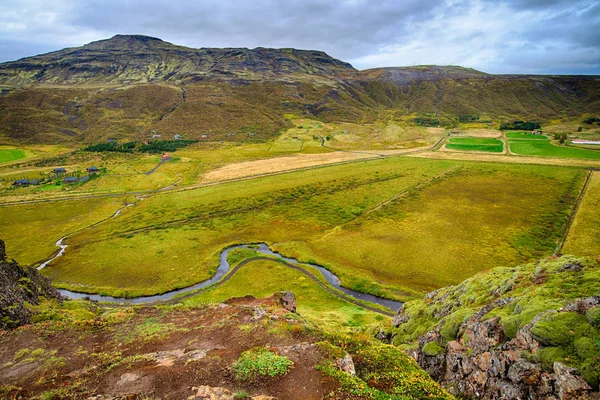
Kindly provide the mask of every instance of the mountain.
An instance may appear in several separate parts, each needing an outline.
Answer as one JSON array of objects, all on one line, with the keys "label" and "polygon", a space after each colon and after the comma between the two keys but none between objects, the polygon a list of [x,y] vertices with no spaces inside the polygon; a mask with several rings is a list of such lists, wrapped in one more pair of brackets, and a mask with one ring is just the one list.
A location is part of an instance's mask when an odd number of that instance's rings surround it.
[{"label": "mountain", "polygon": [[[580,119],[583,115],[600,115],[600,78],[596,76],[551,76],[495,75],[456,66],[421,66],[394,68],[378,68],[361,71],[320,51],[287,49],[195,49],[175,45],[156,38],[138,35],[118,35],[113,38],[37,56],[0,64],[0,138],[12,143],[98,142],[109,138],[135,140],[146,138],[152,129],[166,135],[183,134],[190,138],[201,139],[204,134],[210,133],[208,140],[267,140],[291,125],[285,115],[302,116],[327,122],[383,123],[398,122],[404,124],[425,123],[447,127],[457,126],[462,118],[475,116],[492,127],[518,119],[539,121]],[[247,131],[257,132],[253,137],[227,134]]]},{"label": "mountain", "polygon": [[280,74],[297,73],[321,75],[334,75],[348,71],[354,71],[351,65],[335,59],[320,51],[298,50],[294,49],[238,48],[215,49],[211,48],[195,49],[174,45],[157,38],[139,35],[117,35],[110,39],[93,42],[81,47],[71,48],[7,63],[0,64],[0,84],[21,86],[39,83],[54,84],[93,84],[104,83],[122,84],[155,82],[186,83],[221,77],[244,77],[250,80],[255,74],[262,77]]}]

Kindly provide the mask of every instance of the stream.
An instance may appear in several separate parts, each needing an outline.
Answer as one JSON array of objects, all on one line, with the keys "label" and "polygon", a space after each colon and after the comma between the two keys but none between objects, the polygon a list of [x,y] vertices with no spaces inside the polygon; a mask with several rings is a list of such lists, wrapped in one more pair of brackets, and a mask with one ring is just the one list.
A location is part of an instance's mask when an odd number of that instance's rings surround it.
[{"label": "stream", "polygon": [[[264,243],[256,245],[234,245],[223,250],[220,255],[220,261],[219,266],[215,274],[209,279],[188,287],[171,291],[163,294],[130,298],[115,297],[96,294],[91,294],[83,293],[62,289],[57,290],[64,296],[75,299],[88,298],[92,300],[104,302],[112,302],[126,304],[140,304],[167,301],[179,295],[205,288],[218,282],[227,274],[231,267],[227,259],[229,252],[235,249],[239,249],[248,248],[264,255],[276,257],[290,264],[300,266],[303,264],[296,259],[284,257],[278,253],[273,251]],[[352,290],[341,286],[339,278],[330,271],[323,267],[318,265],[303,263],[316,269],[320,272],[330,285],[342,292],[356,299],[377,304],[385,307],[395,312],[403,303]],[[67,246],[62,244],[63,237],[57,242],[57,246],[61,247],[59,254],[42,264],[39,269],[43,268],[51,261],[62,254]]]}]

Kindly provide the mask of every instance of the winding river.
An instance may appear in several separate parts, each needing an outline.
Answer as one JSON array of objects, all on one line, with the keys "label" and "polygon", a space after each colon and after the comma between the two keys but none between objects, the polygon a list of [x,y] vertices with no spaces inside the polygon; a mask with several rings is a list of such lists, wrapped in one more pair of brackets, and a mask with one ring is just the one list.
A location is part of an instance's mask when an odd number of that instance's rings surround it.
[{"label": "winding river", "polygon": [[[226,276],[231,267],[227,260],[230,250],[248,248],[266,256],[276,257],[278,261],[307,275],[331,293],[343,299],[351,302],[355,299],[380,305],[392,311],[396,311],[402,304],[402,302],[387,299],[341,287],[339,278],[330,271],[320,265],[307,264],[319,271],[330,285],[343,293],[336,292],[317,279],[311,272],[302,267],[302,263],[295,259],[285,257],[273,251],[264,243],[252,245],[235,245],[225,249],[221,252],[219,266],[215,274],[209,279],[188,287],[171,291],[163,294],[130,298],[115,297],[96,294],[88,294],[62,289],[58,290],[63,296],[75,299],[86,298],[97,301],[127,304],[139,304],[169,301],[177,296],[205,288],[211,285],[225,283],[243,264],[260,258],[246,260],[236,266],[230,275]],[[56,244],[61,247],[60,256],[64,251],[67,245],[62,245],[62,239]],[[41,265],[45,266],[58,255]],[[390,315],[393,313],[383,312],[383,314]],[[371,310],[379,312],[376,308]]]}]

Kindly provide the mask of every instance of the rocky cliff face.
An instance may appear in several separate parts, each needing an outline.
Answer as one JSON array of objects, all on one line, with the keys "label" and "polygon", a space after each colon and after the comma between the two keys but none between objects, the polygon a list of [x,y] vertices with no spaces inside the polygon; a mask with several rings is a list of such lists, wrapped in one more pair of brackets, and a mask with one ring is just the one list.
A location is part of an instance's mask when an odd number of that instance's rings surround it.
[{"label": "rocky cliff face", "polygon": [[[487,274],[481,274],[456,287],[446,288],[426,295],[423,301],[408,303],[395,317],[388,337],[401,346],[438,382],[455,394],[488,399],[515,399],[519,398],[556,399],[597,398],[600,373],[600,299],[597,281],[600,270],[596,261],[564,257],[557,260],[545,260],[539,263],[510,269],[499,269]],[[416,324],[420,326],[412,337]]]},{"label": "rocky cliff face", "polygon": [[23,269],[14,260],[10,261],[6,260],[5,243],[0,239],[0,328],[12,328],[32,322],[31,321],[31,311],[27,308],[26,303],[35,305],[39,304],[41,297],[57,299],[61,298],[60,294],[56,291],[47,278],[41,276],[35,268]]}]

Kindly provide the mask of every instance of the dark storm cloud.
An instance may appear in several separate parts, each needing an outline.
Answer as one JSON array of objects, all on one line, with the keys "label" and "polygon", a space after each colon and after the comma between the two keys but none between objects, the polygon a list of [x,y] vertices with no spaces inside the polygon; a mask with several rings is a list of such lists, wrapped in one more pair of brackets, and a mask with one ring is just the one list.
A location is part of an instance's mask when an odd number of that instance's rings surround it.
[{"label": "dark storm cloud", "polygon": [[418,64],[457,64],[477,68],[489,72],[522,73],[600,73],[600,4],[595,0],[414,0],[392,1],[260,0],[248,1],[182,0],[169,2],[154,0],[83,0],[15,0],[0,6],[0,62],[109,37],[119,33],[136,33],[159,37],[167,41],[192,47],[290,47],[321,50],[361,68]]},{"label": "dark storm cloud", "polygon": [[[396,40],[401,36],[408,23],[416,17],[429,19],[437,1],[431,0],[400,2],[396,1],[365,2],[361,1],[336,2],[319,0],[303,1],[267,1],[263,0],[238,2],[234,4],[221,1],[178,3],[166,8],[161,1],[131,1],[124,5],[119,1],[88,2],[80,8],[78,17],[73,22],[78,25],[87,26],[100,30],[122,31],[124,26],[128,32],[154,32],[164,38],[194,46],[219,47],[283,47],[318,48],[345,59],[363,56],[381,44]],[[153,10],[146,13],[140,10]]]}]

